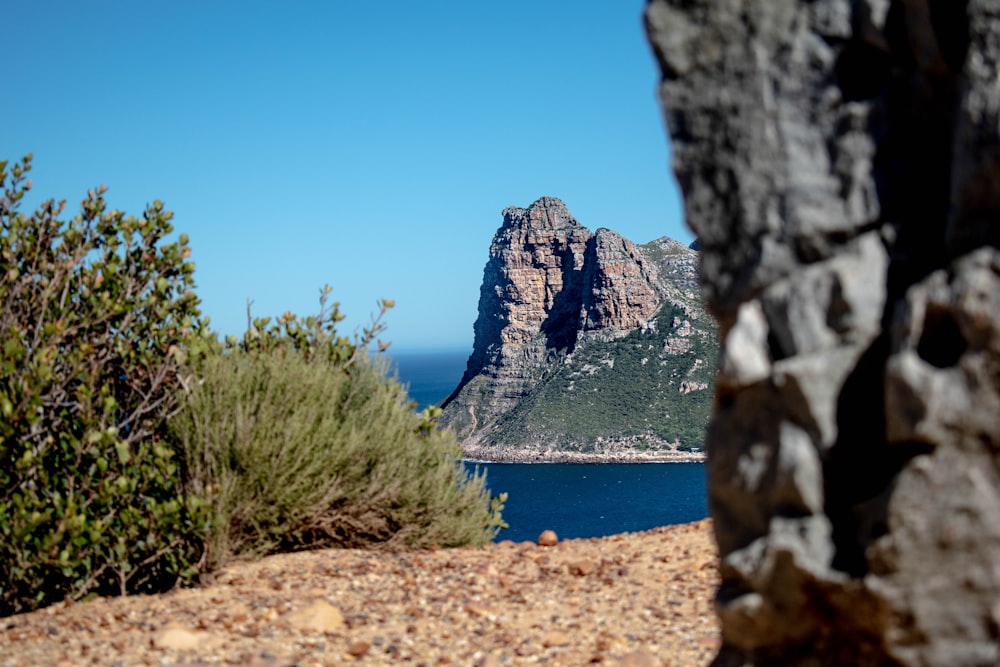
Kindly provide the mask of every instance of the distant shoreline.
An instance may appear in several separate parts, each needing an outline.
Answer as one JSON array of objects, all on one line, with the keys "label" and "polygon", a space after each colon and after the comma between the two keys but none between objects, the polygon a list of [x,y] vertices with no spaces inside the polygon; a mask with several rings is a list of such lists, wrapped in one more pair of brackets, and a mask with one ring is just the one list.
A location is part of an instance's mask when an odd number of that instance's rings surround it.
[{"label": "distant shoreline", "polygon": [[556,451],[518,450],[478,447],[464,447],[462,457],[464,461],[471,463],[579,463],[584,464],[607,463],[611,464],[622,463],[703,463],[707,460],[705,453],[674,450],[651,452],[632,451],[599,453],[589,453],[566,451]]}]

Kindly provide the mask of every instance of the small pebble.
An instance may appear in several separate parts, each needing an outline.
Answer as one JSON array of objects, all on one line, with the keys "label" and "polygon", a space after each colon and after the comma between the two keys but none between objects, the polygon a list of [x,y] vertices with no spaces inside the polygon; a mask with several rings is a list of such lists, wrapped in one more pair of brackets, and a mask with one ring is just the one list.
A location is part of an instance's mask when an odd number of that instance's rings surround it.
[{"label": "small pebble", "polygon": [[372,646],[369,643],[364,641],[359,641],[351,644],[346,652],[353,657],[361,657],[367,654]]},{"label": "small pebble", "polygon": [[551,530],[545,530],[538,536],[537,543],[539,546],[548,547],[556,546],[559,542],[557,534]]},{"label": "small pebble", "polygon": [[304,609],[291,615],[288,619],[289,624],[301,630],[320,632],[332,632],[341,628],[344,624],[344,618],[339,610],[325,601],[320,600],[311,604]]},{"label": "small pebble", "polygon": [[655,657],[647,653],[639,652],[632,652],[624,656],[619,664],[622,667],[659,667],[660,663]]}]

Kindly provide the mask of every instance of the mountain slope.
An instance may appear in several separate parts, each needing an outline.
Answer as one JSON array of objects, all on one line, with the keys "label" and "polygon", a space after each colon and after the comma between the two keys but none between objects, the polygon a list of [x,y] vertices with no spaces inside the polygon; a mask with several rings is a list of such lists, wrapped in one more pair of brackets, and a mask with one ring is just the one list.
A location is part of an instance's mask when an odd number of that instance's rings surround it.
[{"label": "mountain slope", "polygon": [[467,456],[495,460],[625,460],[669,457],[672,451],[698,449],[711,406],[716,344],[714,325],[697,296],[697,252],[665,237],[640,246],[605,228],[592,232],[578,223],[560,200],[545,196],[526,209],[509,207],[492,242],[482,284],[474,347],[460,385],[443,404],[442,422],[456,431]]}]

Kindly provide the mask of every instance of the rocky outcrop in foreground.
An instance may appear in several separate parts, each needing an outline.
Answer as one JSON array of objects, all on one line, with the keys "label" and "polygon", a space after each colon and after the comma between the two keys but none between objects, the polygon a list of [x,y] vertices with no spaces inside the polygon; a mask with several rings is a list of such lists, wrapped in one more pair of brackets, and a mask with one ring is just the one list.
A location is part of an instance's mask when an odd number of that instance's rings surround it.
[{"label": "rocky outcrop in foreground", "polygon": [[[697,298],[696,252],[666,237],[640,247],[609,229],[588,230],[575,220],[561,200],[545,196],[526,208],[508,207],[503,213],[503,223],[493,239],[484,273],[473,351],[460,386],[444,403],[443,423],[456,431],[468,456],[493,460],[647,460],[672,456],[679,445],[700,446],[711,395],[711,375],[714,364],[714,328]],[[670,396],[667,403],[633,395],[643,386]]]},{"label": "rocky outcrop in foreground", "polygon": [[722,584],[716,601],[725,640],[715,665],[990,666],[1000,664],[1000,327],[1000,6],[988,0],[756,0],[654,0],[646,11],[649,35],[662,70],[661,98],[689,223],[701,239],[703,293],[720,326],[722,345],[716,411],[707,437],[710,503],[721,557]]}]

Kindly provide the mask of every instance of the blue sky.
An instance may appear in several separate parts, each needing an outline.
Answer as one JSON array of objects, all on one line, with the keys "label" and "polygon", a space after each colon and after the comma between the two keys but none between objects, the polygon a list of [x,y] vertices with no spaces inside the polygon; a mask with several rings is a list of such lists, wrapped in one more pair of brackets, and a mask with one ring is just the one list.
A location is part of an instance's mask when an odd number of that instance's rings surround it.
[{"label": "blue sky", "polygon": [[471,346],[480,284],[490,242],[507,205],[527,206],[541,195],[557,196],[587,228],[608,227],[639,243],[663,236],[691,242],[669,167],[669,151],[655,96],[657,73],[640,25],[643,0],[506,0],[502,2],[233,1],[36,0],[4,3],[4,98],[0,106],[0,159],[14,160],[34,152],[33,198],[66,198],[72,207],[97,183],[107,184],[109,205],[137,215],[155,198],[175,212],[174,227],[190,235],[203,311],[222,334],[244,329],[246,298],[254,299],[254,315],[316,312],[318,289],[328,282],[347,317],[341,328],[347,334],[368,320],[378,298],[396,299],[385,336],[396,350]]}]

